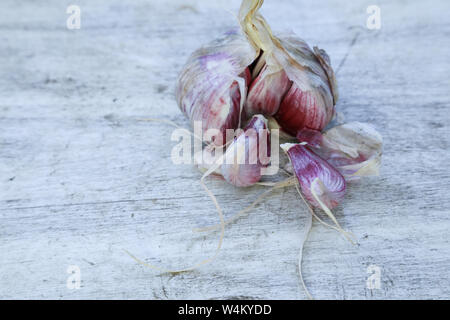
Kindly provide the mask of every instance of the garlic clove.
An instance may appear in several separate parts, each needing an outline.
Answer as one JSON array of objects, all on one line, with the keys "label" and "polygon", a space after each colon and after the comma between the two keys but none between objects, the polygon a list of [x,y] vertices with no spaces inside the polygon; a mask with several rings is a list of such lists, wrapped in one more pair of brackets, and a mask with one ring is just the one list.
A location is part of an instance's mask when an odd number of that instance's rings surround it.
[{"label": "garlic clove", "polygon": [[238,187],[246,187],[256,184],[261,178],[261,169],[267,165],[266,161],[262,161],[262,157],[269,157],[270,145],[270,138],[267,126],[267,121],[262,115],[255,115],[249,122],[242,133],[236,137],[227,149],[224,156],[224,161],[221,168],[222,175],[229,183]]},{"label": "garlic clove", "polygon": [[382,137],[373,127],[367,124],[358,122],[353,122],[337,126],[327,131],[323,134],[317,131],[307,130],[302,130],[298,133],[297,137],[300,142],[305,141],[314,148],[315,152],[319,155],[334,167],[349,181],[357,180],[365,176],[375,176],[379,174],[379,169],[381,164],[382,148]]},{"label": "garlic clove", "polygon": [[244,108],[248,117],[257,114],[263,114],[267,116],[271,116],[277,113],[282,99],[293,83],[288,78],[285,72],[278,68],[274,68],[268,65],[265,65],[261,72],[251,84],[245,106]]},{"label": "garlic clove", "polygon": [[276,63],[284,70],[287,76],[293,83],[290,89],[284,97],[279,109],[275,116],[281,127],[295,137],[297,132],[305,128],[316,130],[323,130],[333,118],[335,101],[337,100],[337,85],[333,70],[331,67],[329,58],[325,51],[315,48],[314,52],[304,41],[293,34],[279,36],[279,45],[273,52],[272,57],[268,57],[268,63]]},{"label": "garlic clove", "polygon": [[294,83],[291,88],[284,98],[277,113],[274,116],[281,127],[287,132],[293,136],[296,136],[297,132],[305,128],[317,130],[323,130],[332,118],[332,114],[329,108],[324,107],[322,100],[314,91],[303,91]]},{"label": "garlic clove", "polygon": [[320,208],[322,207],[321,202],[329,209],[336,207],[342,200],[345,194],[346,188],[346,183],[344,177],[331,165],[312,151],[307,147],[300,144],[291,144],[287,143],[280,146],[287,154],[292,165],[292,168],[299,183],[302,192],[307,200],[314,206]]}]

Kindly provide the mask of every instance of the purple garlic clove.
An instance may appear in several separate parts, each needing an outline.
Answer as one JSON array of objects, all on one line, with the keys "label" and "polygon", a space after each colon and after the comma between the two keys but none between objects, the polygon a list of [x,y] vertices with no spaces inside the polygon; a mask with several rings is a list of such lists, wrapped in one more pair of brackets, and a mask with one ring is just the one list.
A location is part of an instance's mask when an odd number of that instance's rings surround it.
[{"label": "purple garlic clove", "polygon": [[267,64],[252,83],[247,98],[245,108],[246,113],[249,117],[256,114],[263,114],[266,116],[271,116],[278,112],[282,99],[293,83],[288,78],[286,74],[283,70],[273,70]]},{"label": "purple garlic clove", "polygon": [[305,128],[320,130],[324,129],[331,120],[334,112],[333,106],[325,106],[322,101],[321,97],[314,91],[303,91],[294,83],[284,98],[275,117],[281,127],[291,135],[296,136],[297,132]]},{"label": "purple garlic clove", "polygon": [[288,155],[295,175],[300,185],[301,190],[307,200],[315,207],[322,208],[321,202],[329,209],[336,207],[342,200],[345,194],[346,188],[346,183],[344,177],[332,166],[313,152],[308,147],[298,144],[286,144],[280,145]]},{"label": "purple garlic clove", "polygon": [[278,111],[274,116],[282,128],[292,136],[296,136],[297,132],[306,128],[322,131],[333,118],[335,110],[334,106],[338,98],[337,85],[333,70],[331,67],[329,58],[325,51],[317,48],[311,49],[303,40],[292,34],[279,36],[279,44],[284,50],[275,50],[273,54],[276,60],[282,67],[288,78],[292,81],[292,85],[289,90],[283,97]]},{"label": "purple garlic clove", "polygon": [[297,139],[301,142],[307,142],[313,149],[319,155],[339,171],[344,176],[347,181],[357,180],[364,176],[371,176],[378,175],[379,169],[381,163],[382,147],[382,138],[378,132],[371,126],[367,124],[356,122],[351,122],[333,128],[322,134],[318,131],[308,130],[302,130],[298,132]]}]

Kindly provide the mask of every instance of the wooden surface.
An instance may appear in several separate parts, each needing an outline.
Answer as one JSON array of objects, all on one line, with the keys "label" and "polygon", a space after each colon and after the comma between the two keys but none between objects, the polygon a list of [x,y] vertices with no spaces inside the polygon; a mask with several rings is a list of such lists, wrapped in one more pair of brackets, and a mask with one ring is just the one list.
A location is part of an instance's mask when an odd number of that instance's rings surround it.
[{"label": "wooden surface", "polygon": [[[218,223],[215,208],[199,184],[200,174],[192,166],[174,166],[170,160],[172,127],[137,121],[148,116],[172,120],[185,127],[189,126],[175,104],[174,89],[177,74],[192,50],[237,25],[232,13],[237,13],[240,1],[173,0],[143,0],[126,3],[118,0],[36,1],[1,0],[0,11],[0,298],[210,299],[230,298],[303,299],[307,297],[298,282],[297,256],[308,213],[293,188],[276,192],[244,218],[226,229],[223,248],[215,262],[194,271],[177,275],[162,274],[137,264],[123,250],[127,250],[150,263],[170,268],[187,267],[214,254],[219,234],[195,234],[192,228]],[[357,235],[359,246],[352,246],[343,237],[315,222],[304,252],[304,279],[315,299],[450,299],[450,208],[450,128],[450,46],[449,1],[284,1],[267,0],[262,11],[274,30],[293,30],[311,44],[327,50],[337,71],[341,97],[338,107],[348,121],[370,122],[382,133],[385,143],[381,176],[350,186],[344,203],[335,212],[342,226]],[[250,203],[264,188],[237,189],[217,180],[207,180],[228,216]],[[366,29],[367,6],[374,4],[381,6],[381,30],[373,31]],[[66,29],[66,7],[76,3],[81,9],[81,30]],[[381,289],[367,289],[368,265],[381,267]],[[81,288],[72,290],[66,286],[69,266],[81,268]]]}]

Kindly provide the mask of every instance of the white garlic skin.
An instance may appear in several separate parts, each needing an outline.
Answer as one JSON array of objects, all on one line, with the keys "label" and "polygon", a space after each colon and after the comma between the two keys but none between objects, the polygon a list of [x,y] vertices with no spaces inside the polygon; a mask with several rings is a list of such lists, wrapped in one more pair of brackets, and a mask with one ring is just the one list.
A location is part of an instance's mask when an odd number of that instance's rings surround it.
[{"label": "white garlic skin", "polygon": [[176,91],[177,102],[181,110],[190,120],[193,127],[195,122],[201,122],[203,133],[210,129],[219,130],[217,134],[211,136],[208,142],[213,141],[217,146],[226,143],[226,129],[237,129],[240,123],[242,111],[251,77],[248,67],[256,58],[257,54],[255,50],[248,42],[243,34],[238,32],[231,32],[225,36],[195,51],[189,59],[180,74]]}]

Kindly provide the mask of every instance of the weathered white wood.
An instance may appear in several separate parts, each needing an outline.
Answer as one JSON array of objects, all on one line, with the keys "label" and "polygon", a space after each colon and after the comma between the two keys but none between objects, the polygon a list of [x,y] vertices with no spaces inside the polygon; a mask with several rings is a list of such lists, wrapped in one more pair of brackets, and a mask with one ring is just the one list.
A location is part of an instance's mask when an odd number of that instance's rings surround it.
[{"label": "weathered white wood", "polygon": [[[147,116],[168,119],[187,126],[175,103],[173,91],[177,75],[191,51],[237,24],[230,11],[236,14],[240,1],[172,0],[122,2],[117,0],[72,1],[82,9],[81,30],[66,30],[66,2],[1,0],[0,11],[0,298],[78,298],[196,299],[235,298],[302,299],[306,296],[298,282],[297,259],[301,235],[308,212],[293,188],[276,192],[243,219],[226,229],[223,249],[215,262],[192,272],[175,275],[161,274],[135,263],[123,250],[127,250],[153,264],[176,268],[190,265],[214,254],[219,234],[194,234],[192,228],[216,223],[218,218],[213,205],[199,184],[200,174],[191,166],[172,166],[170,159],[172,129],[166,125],[136,121]],[[328,51],[335,67],[339,67],[340,100],[338,107],[348,121],[366,121],[376,126],[385,138],[382,176],[350,186],[345,202],[335,213],[343,226],[358,236],[359,246],[352,246],[339,235],[315,222],[304,252],[304,279],[316,299],[377,299],[450,298],[449,273],[450,258],[449,241],[450,82],[449,5],[447,0],[426,1],[281,1],[267,0],[262,11],[274,30],[292,30]],[[207,180],[228,216],[250,203],[264,189],[257,187],[241,190],[214,180]],[[367,5],[381,6],[382,27],[378,32],[365,29]],[[80,266],[82,285],[79,290],[69,290],[66,285],[69,265]],[[368,265],[381,267],[381,289],[370,290],[366,287]]]}]

